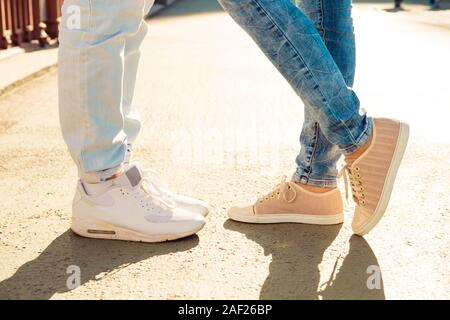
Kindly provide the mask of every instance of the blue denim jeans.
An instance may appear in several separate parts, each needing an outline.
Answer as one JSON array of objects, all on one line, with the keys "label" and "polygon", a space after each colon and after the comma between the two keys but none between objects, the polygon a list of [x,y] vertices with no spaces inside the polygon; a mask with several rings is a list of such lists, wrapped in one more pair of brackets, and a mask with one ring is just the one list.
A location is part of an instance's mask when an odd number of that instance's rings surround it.
[{"label": "blue denim jeans", "polygon": [[305,184],[326,187],[336,187],[337,168],[336,164],[341,155],[353,152],[365,143],[371,135],[372,121],[360,108],[359,100],[352,89],[355,66],[355,49],[350,0],[297,0],[294,4],[293,0],[218,0],[235,21],[251,36],[260,48],[289,83],[302,100],[305,107],[305,120],[300,138],[301,150],[296,160],[297,168],[292,180]]},{"label": "blue denim jeans", "polygon": [[[352,87],[353,85],[355,73],[355,39],[353,29],[353,24],[351,14],[352,9],[351,0],[342,0],[338,1],[328,0],[296,0],[295,4],[309,19],[318,31],[343,76],[347,86]],[[337,178],[337,169],[336,165],[342,154],[337,146],[329,142],[321,131],[320,125],[314,120],[311,107],[305,102],[304,119],[304,124],[300,138],[301,148],[300,152],[296,160],[297,168],[292,180],[302,183],[315,186],[326,187],[335,187]]]}]

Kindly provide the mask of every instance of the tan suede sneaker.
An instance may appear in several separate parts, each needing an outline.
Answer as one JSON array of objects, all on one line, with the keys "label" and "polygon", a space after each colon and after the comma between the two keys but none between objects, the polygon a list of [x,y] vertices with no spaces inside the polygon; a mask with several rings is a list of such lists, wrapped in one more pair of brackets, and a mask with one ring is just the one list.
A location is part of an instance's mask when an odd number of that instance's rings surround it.
[{"label": "tan suede sneaker", "polygon": [[[354,233],[361,236],[369,232],[380,220],[384,214],[388,205],[397,173],[407,145],[409,134],[409,126],[405,123],[400,122],[396,120],[383,118],[376,118],[374,121],[372,137],[369,147],[358,157],[352,161],[345,160],[347,163],[342,172],[346,180],[345,170],[349,177],[354,201],[356,202],[356,207],[352,225]],[[346,192],[348,195],[347,188],[347,182],[345,182]]]},{"label": "tan suede sneaker", "polygon": [[343,222],[343,212],[342,197],[338,188],[322,193],[316,193],[306,190],[293,182],[287,181],[285,176],[281,183],[277,185],[271,193],[259,199],[254,205],[245,207],[234,207],[229,210],[228,214],[231,219],[242,222],[251,223],[295,223],[316,224],[323,225],[338,224]]}]

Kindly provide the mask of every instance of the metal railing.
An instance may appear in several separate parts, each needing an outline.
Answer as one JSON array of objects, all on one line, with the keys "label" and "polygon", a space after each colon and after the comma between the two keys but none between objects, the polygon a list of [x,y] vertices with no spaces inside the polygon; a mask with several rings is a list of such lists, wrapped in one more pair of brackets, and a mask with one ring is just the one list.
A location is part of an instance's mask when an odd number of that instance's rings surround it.
[{"label": "metal railing", "polygon": [[18,46],[25,42],[30,42],[36,40],[42,46],[57,38],[58,34],[58,28],[61,12],[61,7],[63,0],[0,0],[0,49],[5,49],[14,46]]},{"label": "metal railing", "polygon": [[[24,43],[35,41],[42,46],[55,41],[57,38],[63,0],[0,0],[0,49],[6,49],[15,46],[19,46]],[[166,0],[156,0],[155,3],[166,5],[174,1]]]}]

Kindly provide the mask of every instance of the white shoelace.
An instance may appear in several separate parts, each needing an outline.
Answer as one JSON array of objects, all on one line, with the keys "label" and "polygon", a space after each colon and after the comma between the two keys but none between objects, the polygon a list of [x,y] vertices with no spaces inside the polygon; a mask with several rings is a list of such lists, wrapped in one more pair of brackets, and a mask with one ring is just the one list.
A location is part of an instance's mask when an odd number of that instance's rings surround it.
[{"label": "white shoelace", "polygon": [[151,179],[144,176],[141,183],[141,187],[146,194],[151,197],[151,199],[161,206],[167,209],[173,209],[176,207],[176,203],[168,193]]},{"label": "white shoelace", "polygon": [[149,170],[142,170],[142,166],[137,162],[132,163],[139,167],[142,173],[142,180],[139,187],[145,194],[146,197],[150,197],[155,203],[164,208],[169,210],[173,209],[177,206],[176,203],[171,195],[169,190],[167,186],[159,177],[156,172]]}]

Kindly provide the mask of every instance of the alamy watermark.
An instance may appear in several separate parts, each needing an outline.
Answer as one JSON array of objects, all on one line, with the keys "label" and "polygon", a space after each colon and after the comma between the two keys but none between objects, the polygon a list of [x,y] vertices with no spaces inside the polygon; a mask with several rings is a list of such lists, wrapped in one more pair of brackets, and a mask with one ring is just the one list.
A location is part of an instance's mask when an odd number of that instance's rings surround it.
[{"label": "alamy watermark", "polygon": [[71,265],[67,267],[66,272],[69,275],[66,281],[66,285],[69,290],[73,290],[80,286],[81,284],[81,270],[79,266],[75,265]]},{"label": "alamy watermark", "polygon": [[77,5],[70,5],[64,8],[66,19],[65,23],[66,27],[70,30],[76,30],[81,29],[81,8]]},{"label": "alamy watermark", "polygon": [[222,168],[226,169],[245,168],[258,168],[262,176],[276,176],[286,160],[284,149],[291,149],[291,141],[285,137],[295,137],[296,135],[292,128],[280,126],[267,128],[263,128],[255,123],[223,128],[207,127],[198,122],[190,128],[179,128],[172,132],[171,139],[170,159],[175,166],[206,166],[210,168]]},{"label": "alamy watermark", "polygon": [[371,275],[367,278],[366,284],[368,289],[371,290],[381,290],[382,288],[382,281],[381,270],[379,266],[377,265],[371,265],[367,268],[366,273]]}]

